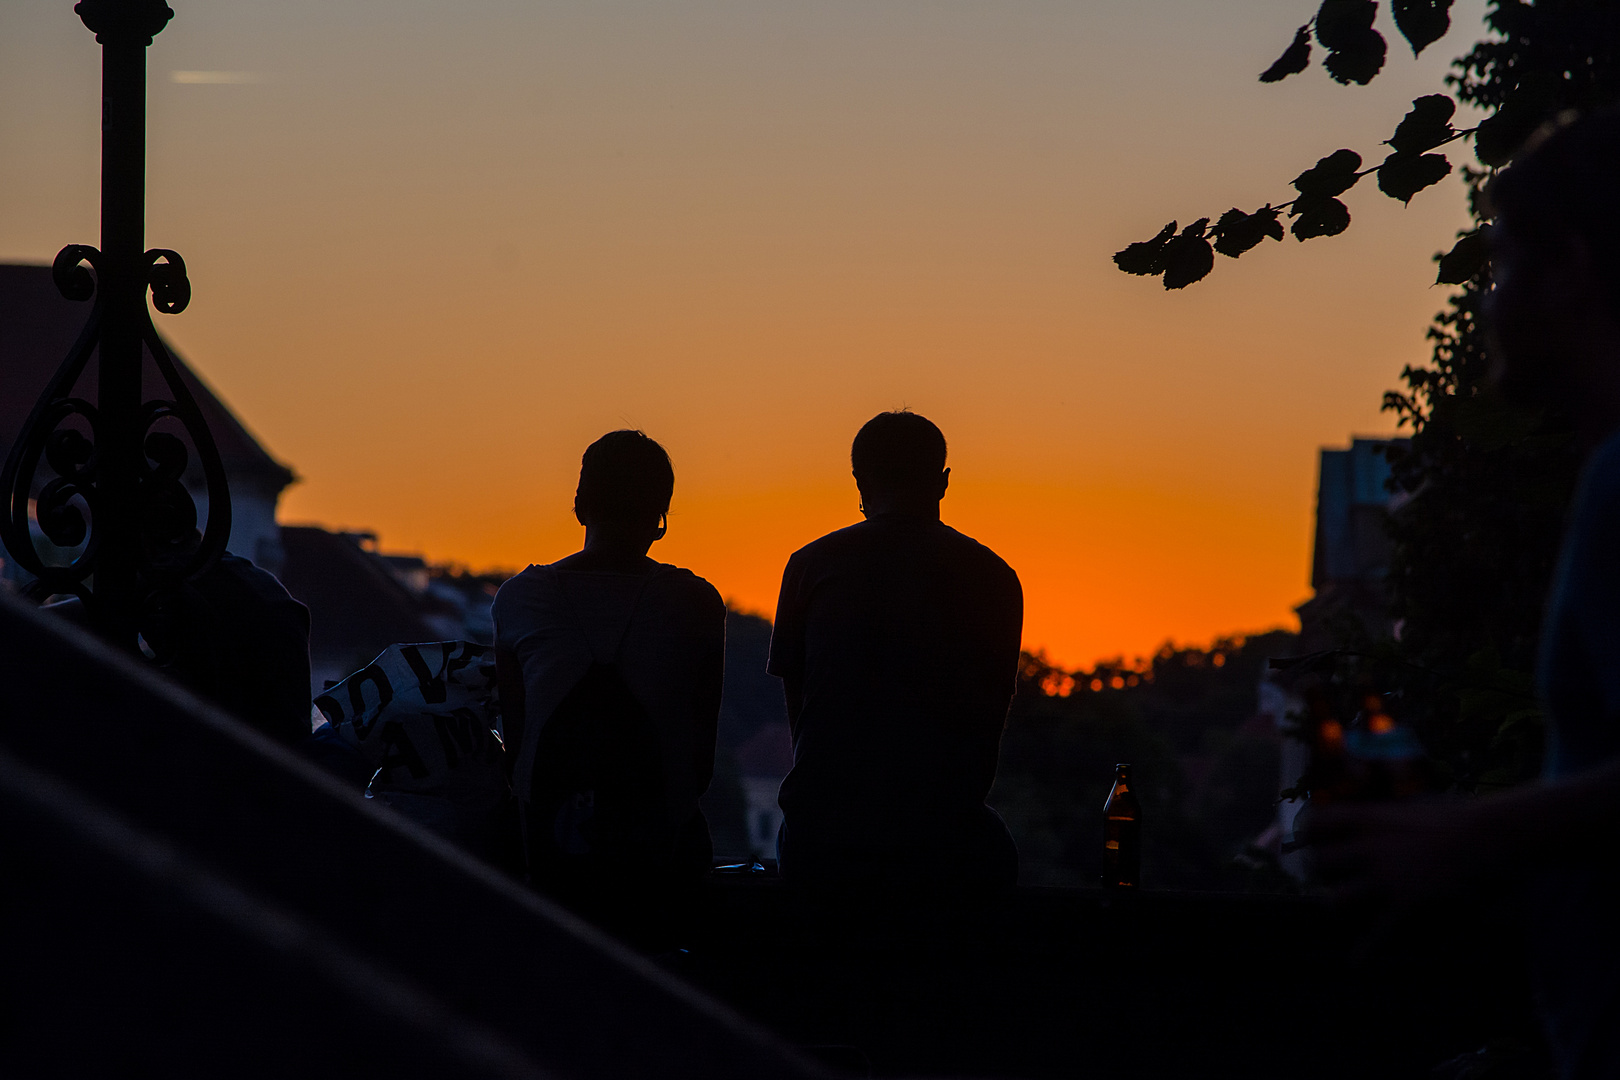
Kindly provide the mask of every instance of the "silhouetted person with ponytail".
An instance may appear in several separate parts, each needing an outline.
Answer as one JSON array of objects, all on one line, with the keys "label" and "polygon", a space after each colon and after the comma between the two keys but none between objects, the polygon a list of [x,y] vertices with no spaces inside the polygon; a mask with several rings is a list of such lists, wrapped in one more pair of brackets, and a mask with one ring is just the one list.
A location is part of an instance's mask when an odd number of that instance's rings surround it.
[{"label": "silhouetted person with ponytail", "polygon": [[818,539],[792,555],[784,573],[768,669],[783,680],[793,734],[794,766],[780,789],[784,819],[779,841],[780,868],[787,882],[835,889],[928,885],[949,894],[1008,888],[1016,882],[1018,855],[1004,823],[985,802],[996,772],[1000,739],[1014,687],[1020,646],[1023,597],[1017,575],[997,554],[940,521],[940,504],[949,482],[945,438],[936,426],[921,416],[903,411],[879,414],[861,428],[850,454],[865,521]]}]

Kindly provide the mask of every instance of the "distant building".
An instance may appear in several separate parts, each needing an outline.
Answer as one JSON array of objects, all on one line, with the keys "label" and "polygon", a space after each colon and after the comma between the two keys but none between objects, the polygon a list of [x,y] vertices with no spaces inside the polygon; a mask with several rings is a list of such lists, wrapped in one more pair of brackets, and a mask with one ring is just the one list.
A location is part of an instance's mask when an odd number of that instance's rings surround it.
[{"label": "distant building", "polygon": [[1374,636],[1383,636],[1390,628],[1386,581],[1392,549],[1387,527],[1392,495],[1387,486],[1392,471],[1383,449],[1400,444],[1401,440],[1353,438],[1349,449],[1323,449],[1320,453],[1319,477],[1311,579],[1314,596],[1296,609],[1301,621],[1301,650],[1308,652],[1331,648],[1348,625],[1355,623]]},{"label": "distant building", "polygon": [[793,764],[793,751],[790,733],[786,723],[762,722],[758,729],[736,751],[744,797],[746,801],[745,822],[750,853],[753,858],[775,858],[777,833],[783,819],[778,800],[780,786]]},{"label": "distant building", "polygon": [[[56,289],[48,266],[0,264],[0,455],[6,454],[20,433],[32,409],[83,328],[93,305],[65,300]],[[232,527],[227,549],[275,572],[280,567],[283,555],[276,513],[280,493],[296,479],[292,470],[275,459],[169,345],[181,376],[208,425],[220,453],[232,494]],[[183,481],[197,503],[200,521],[205,515],[207,502],[202,471],[193,452]],[[148,360],[143,369],[143,388],[147,399],[170,397],[154,365]],[[96,400],[96,359],[92,357],[74,392],[92,403]],[[19,571],[7,561],[6,576],[17,580]],[[50,478],[48,467],[42,467],[42,481]]]},{"label": "distant building", "polygon": [[472,640],[487,644],[492,640],[489,610],[498,576],[448,575],[437,572],[420,557],[379,554],[376,535],[368,532],[335,532],[313,526],[287,526],[280,530],[286,558],[280,577],[289,592],[311,610],[311,688],[314,693],[360,669],[390,644],[443,640]]},{"label": "distant building", "polygon": [[[1403,440],[1353,438],[1348,449],[1321,449],[1311,576],[1312,597],[1296,609],[1301,625],[1299,652],[1320,652],[1340,646],[1346,633],[1363,633],[1376,638],[1393,632],[1386,583],[1392,549],[1387,520],[1394,496],[1387,486],[1392,472],[1383,450]],[[1261,712],[1268,715],[1280,731],[1288,732],[1305,707],[1303,701],[1266,674],[1262,679],[1259,699]],[[1304,806],[1301,800],[1279,802],[1275,836],[1280,843],[1282,867],[1298,878],[1305,876],[1300,854],[1292,850],[1295,817]],[[1299,738],[1285,737],[1282,741],[1280,779],[1283,790],[1297,785],[1309,762],[1309,748]]]},{"label": "distant building", "polygon": [[791,735],[781,681],[766,671],[772,623],[760,616],[728,609],[725,676],[718,735],[720,753],[735,761],[741,798],[740,836],[735,837],[722,827],[714,830],[717,856],[725,858],[775,858],[776,833],[783,817],[777,801],[779,787],[794,763]]}]

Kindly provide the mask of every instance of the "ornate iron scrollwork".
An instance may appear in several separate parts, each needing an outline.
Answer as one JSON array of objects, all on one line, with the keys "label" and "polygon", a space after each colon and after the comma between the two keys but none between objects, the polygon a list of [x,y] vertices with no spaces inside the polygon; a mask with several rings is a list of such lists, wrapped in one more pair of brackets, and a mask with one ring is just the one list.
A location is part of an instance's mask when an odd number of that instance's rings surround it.
[{"label": "ornate iron scrollwork", "polygon": [[[73,301],[95,300],[84,327],[10,448],[0,479],[5,506],[0,518],[0,540],[18,565],[36,578],[29,590],[37,596],[69,593],[80,598],[103,635],[125,648],[135,649],[144,633],[150,646],[165,609],[177,611],[185,582],[206,572],[224,552],[231,528],[231,504],[223,465],[210,431],[153,322],[148,301],[165,314],[183,311],[192,290],[181,256],[167,249],[145,250],[146,48],[174,15],[165,0],[80,0],[75,9],[102,46],[102,180],[101,249],[71,244],[58,255],[51,270],[60,294]],[[207,519],[199,537],[196,505],[184,482],[191,454],[172,426],[181,428],[197,454],[208,495]],[[98,355],[95,403],[73,395],[94,354]],[[142,378],[148,353],[166,391],[147,401]]]},{"label": "ornate iron scrollwork", "polygon": [[[106,422],[98,406],[72,393],[100,339],[106,301],[91,270],[99,270],[100,252],[86,245],[71,245],[60,252],[51,269],[59,292],[72,301],[96,299],[85,325],[10,449],[0,479],[8,504],[0,523],[0,538],[16,562],[36,578],[36,595],[76,594],[94,614],[99,605],[93,585],[109,514],[123,512],[132,516],[120,535],[137,540],[141,549],[136,560],[142,610],[158,605],[163,593],[208,570],[223,553],[230,534],[231,506],[225,471],[213,437],[164,342],[158,334],[142,296],[140,337],[166,387],[168,397],[143,402],[135,419],[138,452],[134,496],[129,505],[115,509],[104,496]],[[156,248],[145,255],[146,282],[157,310],[175,314],[186,307],[192,293],[182,258],[174,252]],[[197,508],[183,481],[190,455],[183,439],[157,426],[171,420],[181,425],[196,451],[208,494],[207,518],[196,544]],[[79,549],[64,562],[50,562],[40,550],[30,523],[57,549]],[[39,485],[41,458],[54,475]]]}]

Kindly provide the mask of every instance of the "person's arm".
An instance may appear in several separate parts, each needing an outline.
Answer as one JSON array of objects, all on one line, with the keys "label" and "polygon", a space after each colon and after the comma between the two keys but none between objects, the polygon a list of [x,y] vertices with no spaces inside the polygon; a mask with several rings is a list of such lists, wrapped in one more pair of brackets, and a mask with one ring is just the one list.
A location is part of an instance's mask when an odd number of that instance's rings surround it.
[{"label": "person's arm", "polygon": [[725,661],[726,607],[718,593],[710,587],[708,600],[711,610],[705,621],[704,636],[700,646],[694,718],[696,725],[693,741],[694,771],[698,795],[706,792],[713,777],[720,711],[723,695]]},{"label": "person's arm", "polygon": [[510,782],[521,746],[526,714],[526,697],[521,660],[511,648],[497,644],[495,651],[497,686],[500,699],[503,736],[505,747],[504,766]]},{"label": "person's arm", "polygon": [[1309,831],[1318,877],[1347,899],[1415,900],[1454,892],[1485,881],[1517,878],[1534,869],[1593,857],[1593,853],[1611,851],[1620,837],[1620,760],[1558,781],[1541,782],[1466,803],[1425,801],[1367,806],[1319,807]]},{"label": "person's arm", "polygon": [[791,728],[796,730],[802,709],[803,699],[802,685],[797,677],[782,677],[786,707]]},{"label": "person's arm", "polygon": [[1003,711],[1003,722],[1010,709],[1011,701],[1017,690],[1022,644],[1022,629],[1024,614],[1024,599],[1021,582],[1016,573],[1009,566],[1008,571],[1009,581],[1006,600],[1006,624],[1007,634],[1004,645],[1011,658],[1011,679],[1007,697],[1007,707]]},{"label": "person's arm", "polygon": [[784,572],[770,642],[767,671],[782,680],[790,726],[796,737],[803,703],[803,690],[805,659],[805,601],[803,595],[803,574],[798,554],[789,560]]},{"label": "person's arm", "polygon": [[306,606],[288,596],[268,606],[255,643],[262,651],[257,663],[263,679],[263,730],[285,743],[298,743],[311,734],[311,666],[309,654],[310,615]]}]

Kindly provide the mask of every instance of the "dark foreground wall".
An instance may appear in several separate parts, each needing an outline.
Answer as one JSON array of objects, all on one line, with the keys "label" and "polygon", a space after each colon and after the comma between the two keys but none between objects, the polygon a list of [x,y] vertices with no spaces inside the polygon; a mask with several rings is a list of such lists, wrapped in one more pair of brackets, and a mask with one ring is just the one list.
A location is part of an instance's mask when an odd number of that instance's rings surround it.
[{"label": "dark foreground wall", "polygon": [[1148,893],[1122,904],[1087,890],[1027,889],[1008,900],[963,912],[905,897],[888,908],[861,897],[852,915],[794,896],[763,876],[716,877],[689,949],[656,968],[500,876],[373,806],[262,738],[75,631],[0,595],[0,1077],[652,1077],[811,1077],[820,1074],[786,1044],[874,1075],[1045,1077],[1415,1077],[1496,1037],[1534,1038],[1508,918],[1467,902],[1369,938],[1366,927],[1309,899]]},{"label": "dark foreground wall", "polygon": [[84,635],[0,594],[0,1073],[7,1077],[571,1077],[809,1077],[815,1070],[761,1030],[486,868],[377,809],[250,730]]},{"label": "dark foreground wall", "polygon": [[1488,1073],[1495,1080],[1538,1077],[1535,1027],[1512,910],[1471,898],[1389,921],[1331,907],[1311,897],[1161,892],[1110,898],[1097,889],[1023,888],[1013,897],[973,909],[939,908],[936,897],[900,897],[886,910],[866,904],[847,912],[807,903],[765,875],[714,878],[706,926],[680,964],[686,977],[797,1043],[877,1076],[977,1076],[1046,1078],[1342,1078],[1348,1080],[1484,1076],[1477,1072],[1434,1072],[1441,1064],[1495,1042],[1491,1060],[1529,1058],[1528,1068]]}]

